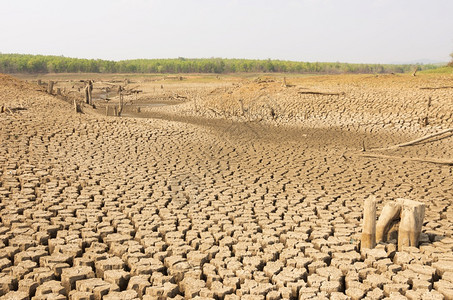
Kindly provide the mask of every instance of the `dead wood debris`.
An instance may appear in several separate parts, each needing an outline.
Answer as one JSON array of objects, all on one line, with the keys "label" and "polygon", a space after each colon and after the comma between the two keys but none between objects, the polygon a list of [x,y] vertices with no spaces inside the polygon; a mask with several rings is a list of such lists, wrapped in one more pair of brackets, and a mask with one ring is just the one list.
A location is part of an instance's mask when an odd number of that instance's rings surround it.
[{"label": "dead wood debris", "polygon": [[429,90],[444,89],[448,89],[453,88],[453,86],[442,86],[440,87],[420,87],[420,89],[425,90]]},{"label": "dead wood debris", "polygon": [[337,96],[346,94],[344,92],[338,93],[321,92],[313,91],[300,91],[297,93],[302,94],[309,94],[316,95],[320,95]]},{"label": "dead wood debris", "polygon": [[395,145],[383,148],[378,148],[372,149],[370,150],[376,151],[380,151],[396,149],[401,147],[405,147],[414,145],[426,140],[448,133],[453,132],[453,128],[451,128],[439,132],[422,137],[408,142]]},{"label": "dead wood debris", "polygon": [[371,158],[372,158],[393,159],[405,161],[413,161],[431,163],[443,165],[453,165],[453,160],[444,160],[433,158],[429,158],[409,157],[401,157],[388,155],[376,154],[369,153],[363,154],[365,153],[359,153],[361,154],[356,154],[357,156]]}]

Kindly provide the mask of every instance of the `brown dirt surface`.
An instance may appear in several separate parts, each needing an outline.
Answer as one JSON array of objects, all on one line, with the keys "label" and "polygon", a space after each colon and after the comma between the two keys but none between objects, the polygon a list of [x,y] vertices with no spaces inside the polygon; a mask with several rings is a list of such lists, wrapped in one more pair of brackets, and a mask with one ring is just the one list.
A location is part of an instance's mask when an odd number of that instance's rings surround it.
[{"label": "brown dirt surface", "polygon": [[[284,88],[280,78],[205,78],[174,80],[151,77],[133,78],[127,86],[137,86],[143,93],[126,97],[129,107],[124,114],[142,118],[105,116],[105,106],[117,102],[112,93],[110,102],[101,101],[101,87],[113,83],[111,78],[101,78],[95,82],[96,110],[83,108],[84,113],[75,113],[72,104],[40,91],[40,87],[0,74],[0,106],[7,108],[0,117],[0,297],[26,299],[185,299],[198,297],[212,299],[304,299],[313,298],[348,299],[396,297],[447,299],[452,298],[453,230],[453,166],[399,160],[359,157],[364,144],[368,154],[372,149],[404,142],[452,126],[452,89],[419,89],[423,87],[449,86],[452,77],[387,75],[288,77]],[[401,197],[426,203],[426,213],[419,247],[396,251],[396,239],[380,244],[372,251],[360,251],[363,202],[370,194],[377,197],[378,213],[387,202]],[[452,136],[446,136],[425,143],[378,153],[402,157],[433,157],[452,160]],[[423,127],[417,121],[429,96],[432,100],[429,126]],[[77,81],[59,77],[55,86],[77,94]],[[182,104],[146,108],[146,104],[166,102]],[[133,104],[139,104],[143,111],[134,113]],[[240,111],[239,98],[243,101],[246,112]],[[265,111],[274,107],[274,117]]]}]

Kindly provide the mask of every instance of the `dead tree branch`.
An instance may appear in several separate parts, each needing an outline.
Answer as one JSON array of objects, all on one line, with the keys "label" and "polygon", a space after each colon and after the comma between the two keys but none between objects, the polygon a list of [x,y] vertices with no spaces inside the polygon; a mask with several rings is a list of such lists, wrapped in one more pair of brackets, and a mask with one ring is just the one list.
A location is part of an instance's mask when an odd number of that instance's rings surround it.
[{"label": "dead tree branch", "polygon": [[451,128],[439,132],[422,137],[405,143],[399,144],[384,148],[378,148],[372,149],[370,150],[376,151],[380,151],[396,149],[401,147],[405,147],[414,145],[426,140],[430,139],[434,137],[442,135],[448,133],[453,132],[453,128]]},{"label": "dead tree branch", "polygon": [[453,160],[444,160],[433,158],[424,158],[412,157],[408,158],[395,156],[376,154],[373,154],[369,153],[365,154],[361,153],[362,154],[356,154],[357,156],[371,158],[392,159],[407,161],[413,161],[431,163],[443,165],[453,165]]},{"label": "dead tree branch", "polygon": [[309,94],[316,95],[320,95],[337,96],[346,94],[344,92],[338,93],[321,92],[311,91],[300,91],[297,93],[302,94]]}]

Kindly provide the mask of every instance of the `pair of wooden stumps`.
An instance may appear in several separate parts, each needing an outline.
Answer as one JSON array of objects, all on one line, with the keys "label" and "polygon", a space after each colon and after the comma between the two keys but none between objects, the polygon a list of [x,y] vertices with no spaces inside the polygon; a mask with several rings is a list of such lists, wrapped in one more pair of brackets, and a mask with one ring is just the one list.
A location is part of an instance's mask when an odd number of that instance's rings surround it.
[{"label": "pair of wooden stumps", "polygon": [[398,251],[402,251],[403,247],[409,246],[418,247],[419,240],[423,223],[425,212],[425,204],[420,202],[407,199],[399,198],[394,201],[387,203],[382,210],[381,214],[376,223],[376,198],[372,196],[364,201],[363,229],[361,239],[361,249],[367,248],[371,249],[375,247],[377,243],[387,241],[391,229],[398,226]]}]

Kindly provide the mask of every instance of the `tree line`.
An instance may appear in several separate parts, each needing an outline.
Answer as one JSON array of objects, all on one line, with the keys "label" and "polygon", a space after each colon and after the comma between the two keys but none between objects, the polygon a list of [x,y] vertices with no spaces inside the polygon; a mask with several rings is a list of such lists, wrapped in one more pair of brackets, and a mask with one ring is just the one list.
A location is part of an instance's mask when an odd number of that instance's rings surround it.
[{"label": "tree line", "polygon": [[[17,54],[0,54],[0,73],[7,73],[166,73],[170,74],[181,73],[270,73],[274,72],[283,73],[324,73],[328,74],[351,73],[403,73],[413,71],[416,65],[370,64],[357,64],[333,62],[304,62],[277,60],[231,59],[216,58],[198,59],[192,59],[180,57],[175,59],[139,59],[116,61],[96,59],[88,59],[72,58],[60,56]],[[433,69],[439,67],[435,65],[417,65],[419,70]]]}]

